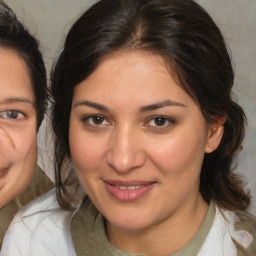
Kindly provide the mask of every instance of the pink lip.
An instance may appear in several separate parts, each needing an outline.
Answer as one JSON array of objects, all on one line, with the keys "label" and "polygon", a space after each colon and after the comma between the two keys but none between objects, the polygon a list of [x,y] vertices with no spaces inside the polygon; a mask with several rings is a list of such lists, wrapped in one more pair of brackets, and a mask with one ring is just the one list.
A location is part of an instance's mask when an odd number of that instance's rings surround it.
[{"label": "pink lip", "polygon": [[[107,190],[110,194],[112,196],[116,199],[122,202],[131,202],[136,200],[140,198],[150,191],[154,186],[157,183],[155,182],[132,181],[128,181],[108,180],[104,180],[106,187]],[[128,187],[135,186],[139,186],[139,188],[131,189],[133,190],[125,189],[121,189],[116,186]]]}]

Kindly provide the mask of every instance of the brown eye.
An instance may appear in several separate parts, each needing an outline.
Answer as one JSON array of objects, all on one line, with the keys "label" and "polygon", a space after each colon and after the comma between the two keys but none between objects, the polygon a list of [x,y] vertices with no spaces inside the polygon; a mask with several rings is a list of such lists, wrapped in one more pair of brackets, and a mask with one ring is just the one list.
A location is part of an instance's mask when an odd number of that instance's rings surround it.
[{"label": "brown eye", "polygon": [[157,126],[164,126],[166,124],[167,120],[166,118],[162,117],[157,117],[155,118],[154,119],[154,124]]},{"label": "brown eye", "polygon": [[82,122],[86,125],[93,127],[94,126],[105,126],[110,124],[109,121],[106,120],[106,118],[100,115],[90,115],[92,116],[88,116],[82,119]]},{"label": "brown eye", "polygon": [[92,119],[93,124],[98,125],[102,124],[104,122],[104,118],[100,116],[93,116]]},{"label": "brown eye", "polygon": [[176,123],[175,119],[169,117],[161,116],[153,116],[155,117],[151,117],[149,121],[147,123],[148,126],[156,129],[166,129],[172,127]]}]

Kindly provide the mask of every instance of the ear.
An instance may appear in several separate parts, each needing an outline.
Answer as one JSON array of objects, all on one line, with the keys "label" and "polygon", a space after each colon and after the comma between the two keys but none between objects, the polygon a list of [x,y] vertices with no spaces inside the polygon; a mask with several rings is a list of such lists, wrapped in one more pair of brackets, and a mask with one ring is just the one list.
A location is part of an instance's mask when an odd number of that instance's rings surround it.
[{"label": "ear", "polygon": [[207,142],[205,148],[205,153],[211,153],[217,149],[221,141],[224,131],[224,124],[226,120],[226,118],[224,117],[216,117],[213,122],[209,125],[208,131],[208,135]]}]

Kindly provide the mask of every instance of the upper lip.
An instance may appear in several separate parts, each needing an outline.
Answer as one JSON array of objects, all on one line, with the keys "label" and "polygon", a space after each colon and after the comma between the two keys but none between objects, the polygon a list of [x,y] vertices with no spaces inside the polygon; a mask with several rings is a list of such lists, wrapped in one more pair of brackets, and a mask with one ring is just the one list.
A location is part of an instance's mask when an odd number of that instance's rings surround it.
[{"label": "upper lip", "polygon": [[111,185],[122,186],[127,186],[125,187],[132,186],[147,186],[157,182],[153,181],[145,181],[133,180],[129,181],[113,180],[104,180],[104,182]]}]

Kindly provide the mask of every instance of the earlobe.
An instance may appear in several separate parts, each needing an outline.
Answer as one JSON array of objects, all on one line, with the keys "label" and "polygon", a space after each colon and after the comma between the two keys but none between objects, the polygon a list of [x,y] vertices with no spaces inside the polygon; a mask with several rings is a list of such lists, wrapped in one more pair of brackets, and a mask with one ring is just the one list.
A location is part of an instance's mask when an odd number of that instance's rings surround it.
[{"label": "earlobe", "polygon": [[220,143],[223,136],[224,130],[224,124],[226,120],[225,116],[217,119],[209,126],[208,137],[207,142],[205,148],[205,153],[211,153],[217,149]]}]

